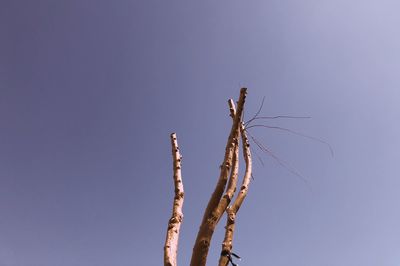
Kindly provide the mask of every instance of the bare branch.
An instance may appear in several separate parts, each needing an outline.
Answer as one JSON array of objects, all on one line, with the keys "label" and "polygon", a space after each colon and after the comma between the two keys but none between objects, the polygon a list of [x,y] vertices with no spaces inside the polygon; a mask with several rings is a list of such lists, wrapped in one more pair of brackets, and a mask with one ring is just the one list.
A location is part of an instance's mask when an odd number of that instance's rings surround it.
[{"label": "bare branch", "polygon": [[223,162],[221,166],[220,175],[214,191],[210,198],[203,217],[196,239],[194,246],[190,266],[205,266],[212,236],[221,214],[217,213],[219,203],[224,192],[228,177],[232,169],[236,143],[238,142],[240,121],[242,114],[246,96],[247,88],[242,88],[240,92],[240,96],[238,101],[236,113],[228,139],[225,151],[225,154]]},{"label": "bare branch", "polygon": [[[228,183],[225,194],[222,197],[220,201],[216,210],[215,214],[218,220],[217,223],[218,223],[232,199],[236,190],[237,181],[239,168],[239,135],[235,142],[235,148],[232,160],[233,167],[232,168],[228,182]],[[236,108],[233,100],[231,98],[228,102],[230,110],[230,115],[234,121],[236,114]],[[238,130],[238,131],[240,135],[239,128]]]},{"label": "bare branch", "polygon": [[176,134],[172,132],[171,137],[172,152],[173,162],[173,176],[175,191],[175,198],[174,196],[172,215],[168,223],[168,226],[165,244],[164,247],[164,266],[177,266],[177,256],[178,244],[180,229],[181,224],[183,220],[183,213],[182,209],[184,200],[184,191],[181,173],[181,163],[182,157],[179,150]]},{"label": "bare branch", "polygon": [[240,128],[242,139],[243,154],[246,166],[245,172],[240,190],[235,200],[232,205],[227,208],[227,223],[225,229],[225,236],[223,241],[221,254],[219,262],[219,266],[226,266],[229,262],[233,263],[231,258],[233,242],[233,238],[235,227],[235,222],[236,216],[244,200],[247,195],[251,177],[252,177],[252,160],[249,141],[247,135],[243,122]]}]

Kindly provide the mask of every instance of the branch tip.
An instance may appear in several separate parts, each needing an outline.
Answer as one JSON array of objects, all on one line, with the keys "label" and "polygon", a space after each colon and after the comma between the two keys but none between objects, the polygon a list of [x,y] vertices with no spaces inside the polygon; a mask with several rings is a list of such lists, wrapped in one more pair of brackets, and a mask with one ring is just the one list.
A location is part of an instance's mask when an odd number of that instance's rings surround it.
[{"label": "branch tip", "polygon": [[180,228],[183,218],[183,214],[182,210],[184,198],[184,191],[181,173],[181,162],[182,156],[178,147],[176,133],[170,134],[171,140],[173,163],[173,170],[174,190],[175,194],[173,202],[172,215],[168,222],[167,233],[164,248],[164,266],[177,266],[177,258],[178,242],[179,238]]}]

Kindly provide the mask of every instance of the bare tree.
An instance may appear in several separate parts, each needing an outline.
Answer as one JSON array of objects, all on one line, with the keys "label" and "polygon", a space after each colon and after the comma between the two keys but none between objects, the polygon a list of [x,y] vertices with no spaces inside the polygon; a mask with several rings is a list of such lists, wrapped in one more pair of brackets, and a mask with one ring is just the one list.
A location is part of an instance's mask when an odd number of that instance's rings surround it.
[{"label": "bare tree", "polygon": [[[260,107],[254,116],[246,122],[242,121],[247,90],[246,88],[242,88],[236,106],[232,98],[228,101],[232,125],[225,149],[225,153],[223,161],[220,167],[220,174],[216,185],[205,210],[194,245],[190,265],[193,266],[205,266],[213,234],[222,216],[226,213],[227,219],[225,229],[225,235],[223,241],[218,266],[226,266],[230,263],[235,266],[234,258],[241,258],[232,251],[236,217],[241,206],[247,195],[252,175],[252,158],[249,140],[248,136],[261,151],[269,155],[279,164],[298,177],[308,185],[307,180],[293,168],[288,165],[247,131],[252,128],[258,128],[273,129],[289,133],[321,143],[327,146],[333,157],[333,150],[330,144],[318,138],[301,133],[290,129],[277,126],[271,126],[260,121],[271,119],[306,119],[311,117],[305,116],[293,116],[289,115],[267,116],[260,116],[264,101],[263,99]],[[181,156],[179,150],[175,132],[171,136],[174,172],[175,195],[172,216],[169,221],[166,240],[164,250],[164,266],[177,266],[176,258],[178,247],[178,240],[180,227],[183,217],[182,211],[183,199],[183,187],[181,173]],[[239,157],[239,149],[241,143],[245,166],[245,171],[239,191],[234,199],[238,181]],[[261,158],[256,154],[261,162]]]},{"label": "bare tree", "polygon": [[[227,213],[227,223],[225,237],[222,245],[222,249],[219,264],[226,266],[230,262],[234,265],[231,257],[232,253],[232,244],[235,225],[235,217],[242,203],[246,196],[250,182],[252,167],[252,163],[250,150],[246,132],[242,117],[246,97],[247,89],[242,87],[236,107],[232,99],[228,100],[232,121],[232,125],[225,149],[225,153],[223,161],[220,167],[220,174],[216,185],[205,210],[195,242],[190,265],[193,266],[202,266],[206,265],[207,257],[212,237],[215,229],[223,214]],[[175,193],[172,215],[171,219],[169,220],[167,234],[164,249],[164,265],[173,266],[177,265],[177,260],[178,240],[180,227],[183,217],[182,209],[183,201],[183,187],[181,173],[181,153],[180,155],[175,132],[171,136],[172,147]],[[229,206],[234,196],[237,184],[239,163],[239,147],[241,141],[246,165],[246,169],[240,190],[232,205]]]}]

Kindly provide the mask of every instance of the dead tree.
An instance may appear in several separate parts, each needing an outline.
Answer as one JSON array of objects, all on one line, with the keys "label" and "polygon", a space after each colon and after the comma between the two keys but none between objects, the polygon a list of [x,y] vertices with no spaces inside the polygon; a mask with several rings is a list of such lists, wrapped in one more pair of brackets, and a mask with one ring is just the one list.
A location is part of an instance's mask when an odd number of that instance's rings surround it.
[{"label": "dead tree", "polygon": [[[247,89],[242,87],[236,107],[232,99],[228,100],[232,121],[232,125],[225,149],[225,153],[223,161],[220,167],[220,174],[217,183],[206,207],[194,245],[190,266],[202,266],[206,265],[207,257],[212,237],[215,229],[223,214],[227,213],[227,223],[225,237],[223,242],[219,266],[226,266],[231,261],[233,235],[235,227],[235,217],[242,203],[246,196],[250,182],[252,167],[251,155],[247,136],[242,117],[246,97]],[[178,246],[178,240],[180,227],[183,217],[182,209],[183,201],[183,187],[181,173],[181,156],[179,150],[175,132],[171,136],[172,147],[175,193],[172,215],[169,221],[166,239],[164,249],[164,265],[173,266],[178,265],[176,261]],[[245,160],[246,168],[241,187],[239,192],[236,198],[231,205],[236,189],[238,176],[239,160],[239,150],[240,142],[242,143],[243,153]]]},{"label": "dead tree", "polygon": [[[258,122],[252,122],[268,119],[298,119],[311,118],[306,116],[292,116],[288,115],[270,116],[259,116],[261,110],[263,106],[264,98],[259,109],[253,117],[246,122],[242,122],[247,89],[242,87],[236,106],[232,98],[228,101],[230,112],[232,119],[232,125],[225,149],[225,153],[223,161],[220,167],[220,174],[216,185],[205,210],[194,245],[190,265],[193,266],[205,266],[213,234],[222,216],[226,213],[227,219],[225,229],[225,235],[223,241],[218,266],[226,266],[230,263],[234,266],[236,266],[232,257],[241,258],[232,251],[236,217],[241,206],[247,195],[252,175],[252,158],[248,136],[261,151],[271,156],[275,161],[304,182],[308,184],[305,178],[273,153],[265,146],[250,134],[249,129],[258,127],[278,130],[289,133],[318,142],[327,146],[333,157],[333,150],[329,143],[320,139],[289,129],[277,126],[272,126]],[[183,217],[182,211],[183,199],[183,187],[181,175],[181,157],[178,146],[175,133],[172,133],[171,137],[173,160],[175,194],[172,217],[169,221],[166,240],[164,248],[164,266],[177,266],[176,260],[178,245],[179,230]],[[245,166],[245,171],[240,188],[234,200],[234,198],[237,187],[239,163],[239,149],[241,143]]]},{"label": "dead tree", "polygon": [[182,181],[181,170],[181,161],[182,157],[179,150],[176,134],[172,133],[170,137],[171,139],[172,152],[173,162],[173,177],[175,189],[175,198],[174,196],[172,215],[169,221],[164,249],[164,265],[169,266],[173,266],[177,265],[177,253],[179,236],[180,228],[183,218],[183,214],[182,210],[184,198],[184,190]]}]

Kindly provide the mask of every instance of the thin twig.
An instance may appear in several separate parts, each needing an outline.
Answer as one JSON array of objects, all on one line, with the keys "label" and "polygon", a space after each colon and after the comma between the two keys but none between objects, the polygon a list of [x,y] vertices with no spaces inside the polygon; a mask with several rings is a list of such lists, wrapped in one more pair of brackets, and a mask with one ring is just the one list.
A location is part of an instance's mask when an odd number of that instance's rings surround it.
[{"label": "thin twig", "polygon": [[307,179],[285,161],[274,154],[271,150],[267,148],[259,141],[253,136],[248,132],[247,132],[251,139],[260,149],[262,151],[266,153],[274,159],[277,163],[296,176],[303,182],[304,182],[309,189],[311,189],[310,185]]},{"label": "thin twig", "polygon": [[265,95],[262,100],[261,104],[258,110],[254,116],[248,121],[244,123],[245,127],[250,123],[257,118],[261,111],[263,107],[265,99]]},{"label": "thin twig", "polygon": [[[264,119],[278,119],[282,118],[285,119],[309,119],[313,117],[307,116],[299,116],[283,115],[278,115],[276,116],[259,116],[254,118],[253,121],[255,120]],[[247,123],[252,121],[250,121],[249,121],[244,124],[247,125],[249,124]]]},{"label": "thin twig", "polygon": [[260,162],[263,167],[265,166],[265,165],[262,159],[258,153],[257,153],[255,149],[251,148],[252,152],[254,152],[254,153]]},{"label": "thin twig", "polygon": [[329,148],[332,158],[334,155],[333,149],[329,143],[325,141],[315,137],[305,134],[292,130],[287,128],[276,126],[270,126],[261,124],[257,124],[255,125],[251,125],[246,128],[246,130],[257,127],[262,127],[271,129],[275,129],[288,132],[293,134],[299,136],[313,140],[321,143],[325,145]]}]

